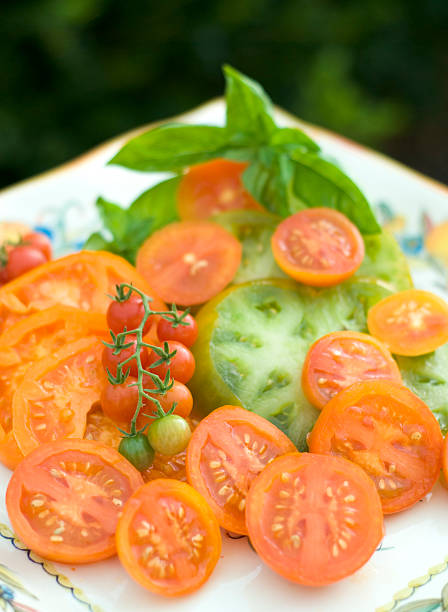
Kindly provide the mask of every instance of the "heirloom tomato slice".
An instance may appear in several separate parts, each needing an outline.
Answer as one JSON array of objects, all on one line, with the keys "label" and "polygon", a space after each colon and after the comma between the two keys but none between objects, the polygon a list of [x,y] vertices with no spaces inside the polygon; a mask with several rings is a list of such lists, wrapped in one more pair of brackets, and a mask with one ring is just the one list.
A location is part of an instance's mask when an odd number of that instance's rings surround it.
[{"label": "heirloom tomato slice", "polygon": [[272,459],[279,455],[295,451],[295,446],[285,434],[264,418],[238,406],[222,406],[214,411],[199,423],[191,438],[187,451],[187,478],[191,485],[204,496],[217,518],[221,526],[230,531],[246,535],[245,507],[247,493],[254,479]]},{"label": "heirloom tomato slice", "polygon": [[302,386],[309,401],[320,410],[335,395],[352,384],[364,380],[389,379],[400,383],[402,379],[398,366],[386,346],[373,337],[363,333],[350,331],[339,331],[325,335],[315,342],[308,351],[302,370]]},{"label": "heirloom tomato slice", "polygon": [[254,482],[247,496],[246,517],[250,540],[257,552],[266,564],[282,576],[296,583],[312,586],[326,585],[351,575],[371,557],[383,536],[383,517],[379,497],[371,480],[358,466],[342,458],[314,455],[307,453],[294,453],[278,457],[264,469]]},{"label": "heirloom tomato slice", "polygon": [[361,264],[364,256],[365,249],[362,237],[355,225],[344,215],[333,209],[327,208],[310,208],[294,214],[282,221],[278,226],[271,240],[274,257],[277,263],[284,272],[296,280],[312,286],[329,286],[337,284],[354,274]]},{"label": "heirloom tomato slice", "polygon": [[391,295],[376,304],[369,310],[367,321],[369,332],[387,345],[392,353],[405,356],[417,356],[431,352],[448,341],[448,305],[443,299],[432,293],[423,290],[411,289]]},{"label": "heirloom tomato slice", "polygon": [[46,263],[31,270],[0,288],[0,312],[1,330],[6,328],[13,322],[31,313],[57,305],[71,306],[82,310],[105,313],[110,301],[108,294],[115,294],[115,284],[123,282],[131,283],[154,299],[154,309],[162,310],[166,307],[157,297],[147,283],[130,263],[119,256],[99,251],[82,251]]},{"label": "heirloom tomato slice", "polygon": [[141,247],[137,255],[137,270],[148,280],[163,300],[182,305],[190,305],[203,303],[217,294],[231,282],[237,271],[241,260],[242,247],[238,240],[229,232],[219,225],[210,221],[199,220],[172,223],[152,234]]},{"label": "heirloom tomato slice", "polygon": [[221,547],[221,535],[217,520],[201,495],[187,483],[166,479],[158,479],[147,483],[133,494],[125,506],[117,528],[117,549],[120,560],[128,573],[139,583],[150,591],[167,596],[178,596],[195,591],[208,579],[220,557]]},{"label": "heirloom tomato slice", "polygon": [[86,427],[86,416],[94,403],[98,402],[105,379],[101,362],[102,342],[95,337],[88,337],[65,346],[54,354],[46,357],[33,365],[27,372],[22,382],[17,389],[13,401],[13,431],[19,447],[25,455],[40,444],[68,437],[82,438]]},{"label": "heirloom tomato slice", "polygon": [[26,457],[13,473],[6,494],[6,507],[14,530],[27,547],[44,558],[65,563],[88,563],[115,555],[115,533],[118,519],[128,498],[143,482],[140,473],[114,449],[92,441],[68,439],[41,445]]},{"label": "heirloom tomato slice", "polygon": [[344,457],[362,467],[374,482],[380,496],[384,514],[394,513],[410,507],[431,491],[439,475],[442,464],[442,451],[443,439],[438,422],[426,404],[407,388],[395,382],[378,380],[356,383],[331,399],[322,411],[309,437],[310,452]]},{"label": "heirloom tomato slice", "polygon": [[0,424],[0,462],[11,470],[15,469],[20,461],[25,457],[18,446],[12,431],[5,432],[5,431]]},{"label": "heirloom tomato slice", "polygon": [[190,167],[180,181],[178,192],[178,210],[181,220],[191,220],[206,219],[215,214],[236,209],[249,209],[264,210],[244,187],[242,180],[242,174],[247,167],[249,163],[233,161],[226,159],[217,159]]}]

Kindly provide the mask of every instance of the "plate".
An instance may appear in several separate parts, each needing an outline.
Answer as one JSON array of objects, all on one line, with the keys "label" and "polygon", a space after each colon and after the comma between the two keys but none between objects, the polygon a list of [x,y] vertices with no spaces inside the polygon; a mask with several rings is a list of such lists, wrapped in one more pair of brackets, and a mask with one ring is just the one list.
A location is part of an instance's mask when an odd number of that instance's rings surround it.
[{"label": "plate", "polygon": [[[199,592],[178,600],[164,600],[145,591],[127,576],[117,560],[113,559],[90,566],[71,566],[47,563],[29,551],[13,536],[5,509],[4,494],[9,477],[9,471],[0,465],[0,609],[52,612],[64,608],[72,611],[112,612],[126,610],[141,612],[153,609],[163,612],[225,612],[229,610],[252,612],[303,610],[341,612],[347,610],[385,612],[398,609],[407,603],[430,598],[440,599],[443,586],[448,580],[448,520],[448,491],[438,484],[430,495],[406,512],[386,518],[386,535],[381,545],[367,564],[353,576],[337,584],[317,589],[302,587],[283,580],[264,565],[250,547],[246,536],[234,541],[225,533],[222,557],[211,579]],[[436,292],[447,299],[448,227],[448,188],[414,172],[391,160],[317,127],[305,124],[277,108],[277,120],[280,125],[301,127],[320,144],[326,156],[338,163],[359,185],[373,205],[380,221],[394,231],[405,253],[409,256],[416,286]],[[56,254],[60,255],[80,248],[87,236],[100,226],[93,202],[99,194],[112,201],[127,205],[140,193],[166,176],[139,173],[105,164],[137,130],[114,139],[81,157],[54,170],[0,192],[0,221],[21,221],[46,231],[53,237]],[[182,122],[220,125],[225,121],[223,100],[215,100],[175,120]]]}]

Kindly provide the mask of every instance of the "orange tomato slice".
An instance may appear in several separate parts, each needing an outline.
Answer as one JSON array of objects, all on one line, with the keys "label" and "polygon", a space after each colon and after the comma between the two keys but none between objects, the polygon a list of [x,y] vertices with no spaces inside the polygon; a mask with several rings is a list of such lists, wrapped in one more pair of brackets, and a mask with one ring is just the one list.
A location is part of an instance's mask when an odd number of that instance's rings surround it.
[{"label": "orange tomato slice", "polygon": [[284,433],[264,418],[240,407],[234,406],[222,406],[211,413],[199,423],[190,440],[187,450],[187,477],[190,484],[203,495],[212,509],[222,527],[236,533],[247,534],[245,514],[246,495],[254,479],[265,466],[277,456],[296,450],[294,445]]},{"label": "orange tomato slice", "polygon": [[120,560],[131,577],[150,591],[167,596],[178,596],[195,591],[208,579],[220,557],[221,547],[221,536],[218,523],[213,513],[200,494],[189,485],[175,480],[159,479],[147,483],[133,494],[125,506],[117,528],[117,549]]},{"label": "orange tomato slice", "polygon": [[308,439],[309,448],[311,452],[342,456],[357,464],[364,469],[374,482],[380,496],[384,514],[394,513],[410,507],[430,492],[438,477],[441,469],[443,439],[438,422],[426,404],[404,386],[391,381],[377,381],[358,382],[331,399],[322,411]]},{"label": "orange tomato slice", "polygon": [[263,210],[262,206],[256,201],[244,187],[242,180],[242,174],[249,164],[245,162],[238,162],[225,159],[217,159],[190,167],[182,179],[178,191],[178,210],[181,220],[191,220],[206,219],[213,215],[235,209],[248,209]]},{"label": "orange tomato slice", "polygon": [[7,511],[14,530],[27,547],[44,558],[65,563],[88,563],[112,556],[116,553],[115,534],[118,519],[129,497],[143,482],[140,473],[122,456],[115,450],[93,441],[70,439],[46,444],[41,446],[28,455],[15,470],[9,483],[6,495]]},{"label": "orange tomato slice", "polygon": [[394,294],[381,300],[369,310],[367,321],[369,332],[388,346],[392,353],[407,356],[416,356],[431,352],[448,341],[448,304],[441,298],[427,291],[412,289]]},{"label": "orange tomato slice", "polygon": [[190,305],[203,303],[217,294],[229,284],[235,275],[241,261],[242,247],[238,240],[226,230],[217,224],[209,221],[186,221],[170,224],[150,236],[137,253],[137,270],[151,283],[155,290],[165,301],[183,305]]},{"label": "orange tomato slice", "polygon": [[296,280],[312,286],[329,286],[337,284],[354,274],[361,264],[364,256],[364,243],[361,235],[355,225],[344,215],[335,210],[328,208],[310,208],[294,214],[280,223],[272,237],[271,242],[273,254],[277,263],[284,272]]},{"label": "orange tomato slice", "polygon": [[96,337],[88,337],[67,345],[54,354],[43,359],[29,368],[13,399],[13,431],[20,450],[26,455],[42,443],[51,442],[68,437],[83,438],[86,424],[86,416],[93,404],[99,400],[104,379],[101,358],[103,345]]},{"label": "orange tomato slice", "polygon": [[339,457],[330,457],[301,453],[295,453],[278,457],[264,469],[254,482],[248,494],[246,514],[250,540],[257,552],[266,564],[282,576],[296,583],[312,586],[320,586],[332,583],[352,574],[370,558],[383,537],[383,519],[379,497],[371,480],[357,465]]},{"label": "orange tomato slice", "polygon": [[18,446],[12,431],[6,432],[0,424],[0,462],[6,467],[11,470],[15,469],[24,456]]},{"label": "orange tomato slice", "polygon": [[322,409],[331,398],[352,384],[364,380],[389,379],[401,383],[402,379],[398,366],[386,346],[376,339],[366,334],[350,331],[340,331],[327,334],[316,341],[309,350],[305,359],[302,372],[302,386],[307,399],[317,408]]}]

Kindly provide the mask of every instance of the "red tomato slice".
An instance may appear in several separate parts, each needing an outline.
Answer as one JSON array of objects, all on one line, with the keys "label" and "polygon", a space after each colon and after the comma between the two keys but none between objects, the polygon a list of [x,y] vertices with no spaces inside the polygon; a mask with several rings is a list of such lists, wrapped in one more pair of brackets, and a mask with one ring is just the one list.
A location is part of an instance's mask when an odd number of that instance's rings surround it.
[{"label": "red tomato slice", "polygon": [[316,407],[322,409],[332,397],[354,383],[364,380],[389,379],[401,383],[402,378],[397,364],[388,350],[383,344],[371,336],[361,333],[349,331],[341,331],[327,334],[316,341],[308,351],[303,367],[302,376],[302,386],[307,399]]},{"label": "red tomato slice", "polygon": [[356,463],[366,471],[377,487],[385,514],[395,513],[413,505],[430,491],[438,478],[441,467],[443,438],[437,421],[426,404],[405,387],[394,382],[378,380],[356,383],[330,400],[321,413],[309,437],[308,444],[311,452],[342,456]]},{"label": "red tomato slice", "polygon": [[219,527],[215,517],[200,494],[189,485],[175,480],[160,479],[149,482],[138,489],[125,506],[117,528],[117,547],[119,558],[127,572],[144,587],[153,592],[167,596],[176,596],[186,594],[196,590],[208,579],[220,557],[221,547],[221,537]]},{"label": "red tomato slice", "polygon": [[314,286],[329,286],[337,284],[354,274],[361,264],[364,256],[364,244],[361,235],[355,225],[344,215],[330,208],[310,208],[297,213],[287,218],[279,224],[271,240],[274,258],[283,271],[294,279],[306,284]]},{"label": "red tomato slice", "polygon": [[67,563],[88,563],[115,555],[115,534],[118,518],[128,498],[143,482],[140,473],[115,450],[93,441],[83,440],[61,440],[43,445],[31,453],[21,462],[12,475],[6,494],[6,503],[9,517],[14,530],[27,547],[44,558]]},{"label": "red tomato slice", "polygon": [[26,455],[43,442],[53,442],[64,437],[83,438],[86,422],[86,416],[94,403],[99,401],[102,387],[104,383],[104,374],[101,363],[102,343],[96,338],[89,337],[67,345],[52,356],[48,356],[32,366],[27,372],[23,381],[18,388],[13,398],[13,432],[21,451]]},{"label": "red tomato slice", "polygon": [[369,332],[387,345],[393,353],[400,355],[413,356],[421,355],[433,351],[448,341],[448,305],[444,300],[432,293],[416,289],[412,289],[394,294],[381,300],[369,310],[367,321]]},{"label": "red tomato slice", "polygon": [[287,436],[271,423],[262,417],[240,407],[234,406],[224,406],[215,410],[200,422],[193,434],[187,449],[187,479],[206,499],[222,527],[236,533],[247,534],[245,515],[246,495],[254,479],[272,459],[281,454],[296,451],[295,446]]},{"label": "red tomato slice", "polygon": [[137,270],[150,282],[162,299],[182,305],[200,304],[208,300],[220,292],[234,277],[241,261],[242,247],[238,240],[226,230],[217,224],[207,221],[186,221],[168,225],[153,234],[143,245],[137,255]]},{"label": "red tomato slice", "polygon": [[178,210],[181,220],[191,220],[206,219],[215,214],[236,209],[247,209],[264,210],[243,186],[242,175],[249,163],[244,162],[238,162],[225,159],[217,159],[191,167],[183,177],[178,190]]},{"label": "red tomato slice", "polygon": [[251,543],[265,563],[282,576],[303,585],[318,586],[332,583],[352,574],[371,557],[383,536],[383,519],[380,502],[373,483],[358,466],[341,458],[295,453],[279,457],[266,467],[254,482],[247,497],[246,515]]}]

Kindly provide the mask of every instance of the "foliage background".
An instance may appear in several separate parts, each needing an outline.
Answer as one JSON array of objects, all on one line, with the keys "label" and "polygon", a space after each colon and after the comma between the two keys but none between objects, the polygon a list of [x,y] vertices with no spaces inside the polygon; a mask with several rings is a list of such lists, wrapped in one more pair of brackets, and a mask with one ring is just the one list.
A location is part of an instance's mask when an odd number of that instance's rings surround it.
[{"label": "foliage background", "polygon": [[144,123],[185,111],[223,92],[222,63],[227,62],[261,82],[277,104],[308,121],[315,122],[380,150],[448,184],[448,0],[439,0],[129,0],[4,0],[0,9],[0,185],[6,185],[56,165],[117,134]]}]

